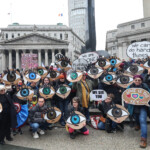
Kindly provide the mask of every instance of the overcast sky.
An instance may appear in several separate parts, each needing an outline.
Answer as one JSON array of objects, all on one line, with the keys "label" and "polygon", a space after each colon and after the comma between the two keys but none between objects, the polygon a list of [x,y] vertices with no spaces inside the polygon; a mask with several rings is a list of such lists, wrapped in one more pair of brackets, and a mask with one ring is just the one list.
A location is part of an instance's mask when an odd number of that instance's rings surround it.
[{"label": "overcast sky", "polygon": [[[53,24],[57,24],[58,22],[62,22],[63,24],[68,25],[68,0],[0,0],[0,27],[7,27],[9,23],[17,22],[20,24]],[[116,29],[118,24],[126,22],[133,20],[139,19],[143,17],[143,0],[95,0],[95,7],[96,23],[97,45],[97,50],[104,49],[105,49],[106,32],[109,30]],[[63,17],[59,17],[58,15],[59,13],[63,13]],[[9,15],[10,12],[13,15]]]}]

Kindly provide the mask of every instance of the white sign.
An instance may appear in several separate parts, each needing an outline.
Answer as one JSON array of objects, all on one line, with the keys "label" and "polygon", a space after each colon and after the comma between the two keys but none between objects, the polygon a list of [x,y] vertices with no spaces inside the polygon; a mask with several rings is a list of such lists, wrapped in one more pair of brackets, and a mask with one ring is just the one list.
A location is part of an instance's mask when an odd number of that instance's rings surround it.
[{"label": "white sign", "polygon": [[84,59],[83,58],[75,60],[72,64],[72,69],[75,70],[85,71],[88,64],[88,62]]},{"label": "white sign", "polygon": [[146,58],[149,56],[150,56],[150,42],[146,41],[142,41],[144,42],[137,42],[133,43],[130,45],[129,46],[127,49],[127,56],[133,59],[138,59],[141,58],[139,59]]},{"label": "white sign", "polygon": [[99,55],[95,52],[89,52],[87,53],[82,54],[78,57],[81,58],[82,58],[88,61],[88,63],[95,63],[99,57]]},{"label": "white sign", "polygon": [[107,94],[106,91],[102,90],[92,90],[90,93],[90,100],[93,101],[98,101],[102,100],[103,101],[107,98]]}]

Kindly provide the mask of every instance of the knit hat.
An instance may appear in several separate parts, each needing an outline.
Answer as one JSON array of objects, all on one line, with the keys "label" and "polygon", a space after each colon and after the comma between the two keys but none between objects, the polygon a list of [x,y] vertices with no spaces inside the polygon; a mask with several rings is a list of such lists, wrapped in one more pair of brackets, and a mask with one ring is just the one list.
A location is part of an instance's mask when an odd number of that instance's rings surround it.
[{"label": "knit hat", "polygon": [[59,79],[65,79],[65,77],[62,72],[59,76]]},{"label": "knit hat", "polygon": [[124,63],[122,63],[118,66],[123,69],[124,65]]},{"label": "knit hat", "polygon": [[6,89],[4,85],[0,85],[0,91],[4,89],[5,90]]},{"label": "knit hat", "polygon": [[140,75],[136,75],[132,78],[134,79],[139,78],[143,81],[143,77]]}]

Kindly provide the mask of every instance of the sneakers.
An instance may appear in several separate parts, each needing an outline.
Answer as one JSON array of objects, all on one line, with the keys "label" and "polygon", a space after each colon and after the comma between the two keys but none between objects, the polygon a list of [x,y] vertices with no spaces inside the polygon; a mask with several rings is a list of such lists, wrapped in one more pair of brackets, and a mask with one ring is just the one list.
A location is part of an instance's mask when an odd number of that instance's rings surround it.
[{"label": "sneakers", "polygon": [[33,133],[33,138],[36,139],[40,138],[39,137],[38,133],[36,132]]},{"label": "sneakers", "polygon": [[38,133],[41,135],[44,135],[45,134],[44,130],[39,129]]},{"label": "sneakers", "polygon": [[147,139],[143,138],[141,138],[140,147],[141,148],[146,148],[147,144]]}]

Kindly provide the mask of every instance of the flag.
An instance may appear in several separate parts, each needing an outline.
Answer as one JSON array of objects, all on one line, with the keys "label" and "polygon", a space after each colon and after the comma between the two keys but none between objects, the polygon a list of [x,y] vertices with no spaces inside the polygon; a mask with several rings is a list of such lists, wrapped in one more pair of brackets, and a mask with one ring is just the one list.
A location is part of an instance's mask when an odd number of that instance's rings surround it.
[{"label": "flag", "polygon": [[61,17],[63,16],[63,13],[61,13],[59,14],[57,15]]}]

